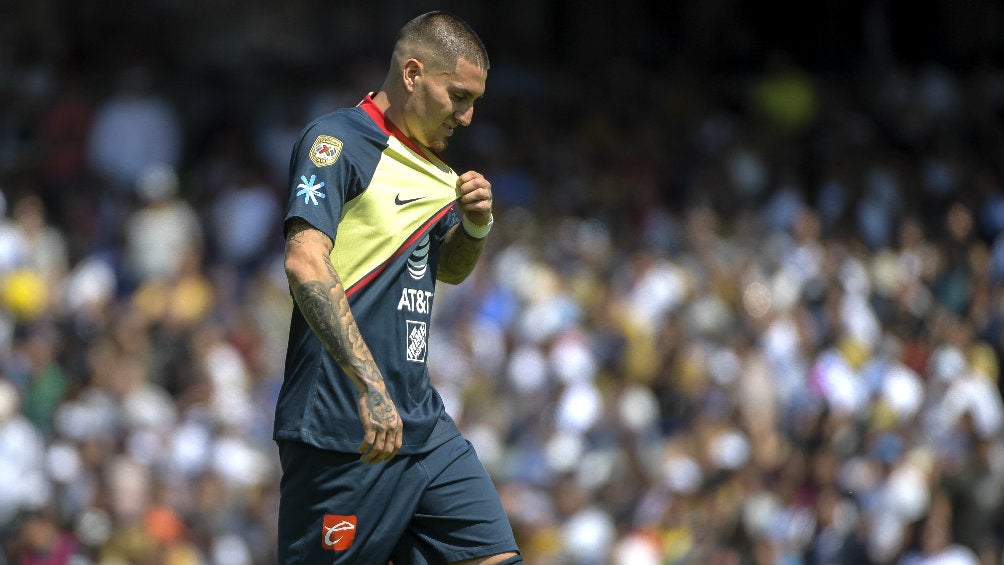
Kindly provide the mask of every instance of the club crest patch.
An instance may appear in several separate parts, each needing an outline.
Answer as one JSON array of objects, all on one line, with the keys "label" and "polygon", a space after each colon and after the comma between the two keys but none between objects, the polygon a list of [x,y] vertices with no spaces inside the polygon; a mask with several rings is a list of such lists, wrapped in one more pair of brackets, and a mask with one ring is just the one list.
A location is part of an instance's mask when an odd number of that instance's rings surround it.
[{"label": "club crest patch", "polygon": [[309,155],[312,162],[318,167],[322,167],[334,164],[340,156],[343,146],[343,142],[335,137],[324,135],[319,135],[312,144]]}]

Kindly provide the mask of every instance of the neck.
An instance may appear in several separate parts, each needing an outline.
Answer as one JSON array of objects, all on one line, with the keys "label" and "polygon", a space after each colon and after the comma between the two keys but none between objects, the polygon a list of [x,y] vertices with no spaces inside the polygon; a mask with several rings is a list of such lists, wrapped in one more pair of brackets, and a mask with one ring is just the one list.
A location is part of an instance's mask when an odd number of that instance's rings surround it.
[{"label": "neck", "polygon": [[386,90],[382,89],[376,93],[372,97],[373,101],[380,109],[380,110],[386,114],[391,105],[389,97]]},{"label": "neck", "polygon": [[401,112],[403,105],[400,103],[392,103],[391,97],[386,89],[382,89],[372,97],[377,107],[383,112],[387,119],[391,121],[401,132],[410,137],[410,132],[407,131],[407,126]]}]

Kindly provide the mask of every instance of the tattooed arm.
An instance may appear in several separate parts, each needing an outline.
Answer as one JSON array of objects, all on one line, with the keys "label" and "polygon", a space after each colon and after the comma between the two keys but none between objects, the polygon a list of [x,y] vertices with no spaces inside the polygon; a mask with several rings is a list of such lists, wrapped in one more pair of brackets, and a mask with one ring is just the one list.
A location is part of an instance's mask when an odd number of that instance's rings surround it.
[{"label": "tattooed arm", "polygon": [[[456,224],[448,234],[441,248],[437,276],[438,280],[451,284],[457,284],[463,281],[472,271],[484,247],[485,239],[471,237],[461,224]],[[492,221],[492,199],[491,184],[480,173],[469,171],[459,177],[457,181],[458,207],[463,216],[476,225],[485,225]]]},{"label": "tattooed arm", "polygon": [[286,228],[285,269],[292,293],[307,322],[336,361],[352,380],[359,392],[358,410],[365,437],[359,448],[363,461],[373,463],[390,460],[402,445],[403,437],[402,421],[392,400],[388,394],[382,375],[361,335],[350,309],[342,284],[329,259],[333,244],[330,238],[300,218],[290,219]]},{"label": "tattooed arm", "polygon": [[449,232],[441,249],[437,279],[450,284],[460,284],[472,271],[484,246],[485,239],[475,239],[466,232],[461,225],[457,224]]}]

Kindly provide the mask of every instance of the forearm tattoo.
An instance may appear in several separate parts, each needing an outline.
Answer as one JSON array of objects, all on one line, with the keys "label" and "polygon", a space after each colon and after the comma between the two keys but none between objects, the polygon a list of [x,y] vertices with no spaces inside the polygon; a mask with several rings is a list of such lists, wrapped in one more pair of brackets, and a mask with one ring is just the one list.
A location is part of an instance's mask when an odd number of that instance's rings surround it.
[{"label": "forearm tattoo", "polygon": [[[291,254],[318,253],[311,261],[293,261],[298,265],[306,264],[313,266],[292,272],[288,263],[287,270],[293,296],[303,316],[320,341],[356,386],[360,394],[359,415],[367,434],[400,430],[401,422],[380,371],[368,347],[365,343],[350,309],[341,281],[327,256],[331,249],[332,242],[302,219],[293,218],[287,226],[287,262]],[[318,272],[315,267],[324,265],[324,272]]]},{"label": "forearm tattoo", "polygon": [[[341,283],[327,284],[318,281],[310,281],[300,286],[293,292],[305,318],[334,358],[365,394],[366,413],[359,413],[374,431],[381,432],[394,428],[399,419],[395,409],[386,396],[386,386],[380,372],[353,319],[346,299],[342,293],[334,292]],[[332,298],[339,295],[340,299]]]},{"label": "forearm tattoo", "polygon": [[319,281],[310,281],[301,285],[296,294],[296,300],[304,317],[339,365],[355,365],[357,360],[369,356],[358,329],[351,319],[346,302],[340,303],[331,299],[332,287]]},{"label": "forearm tattoo", "polygon": [[453,229],[441,248],[437,278],[447,283],[456,284],[463,281],[473,270],[484,247],[486,238],[474,239],[458,223]]},{"label": "forearm tattoo", "polygon": [[374,389],[381,390],[385,388],[378,368],[355,323],[338,279],[333,269],[329,266],[330,280],[326,282],[318,281],[308,281],[293,289],[295,298],[306,320],[336,361],[351,377],[368,390]]}]

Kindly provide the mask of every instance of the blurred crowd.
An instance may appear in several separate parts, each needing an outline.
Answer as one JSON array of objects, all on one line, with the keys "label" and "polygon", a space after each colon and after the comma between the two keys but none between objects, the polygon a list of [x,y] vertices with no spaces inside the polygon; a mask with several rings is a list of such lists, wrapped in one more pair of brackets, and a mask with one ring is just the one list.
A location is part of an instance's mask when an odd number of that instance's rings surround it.
[{"label": "blurred crowd", "polygon": [[[782,51],[745,73],[703,74],[684,68],[657,74],[632,61],[612,60],[588,79],[570,68],[496,64],[472,125],[455,139],[446,157],[457,170],[480,169],[494,184],[497,223],[480,264],[468,282],[438,288],[428,364],[445,402],[496,480],[528,565],[1004,565],[1004,411],[1000,365],[1004,346],[1004,68],[982,61],[963,69],[934,64],[889,64],[852,76],[808,71]],[[300,128],[313,116],[356,101],[379,83],[383,60],[295,94],[261,95],[260,113],[239,121],[213,121],[220,103],[183,90],[166,64],[127,65],[100,80],[58,65],[21,60],[0,75],[0,565],[271,565],[274,561],[279,470],[271,432],[291,305],[283,271],[281,226],[289,151]]]}]

